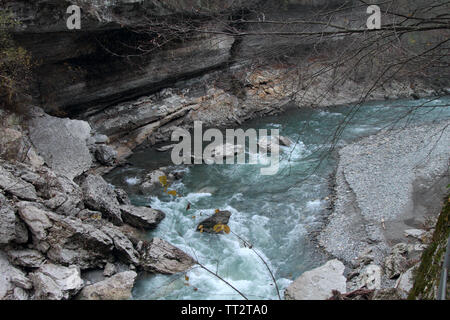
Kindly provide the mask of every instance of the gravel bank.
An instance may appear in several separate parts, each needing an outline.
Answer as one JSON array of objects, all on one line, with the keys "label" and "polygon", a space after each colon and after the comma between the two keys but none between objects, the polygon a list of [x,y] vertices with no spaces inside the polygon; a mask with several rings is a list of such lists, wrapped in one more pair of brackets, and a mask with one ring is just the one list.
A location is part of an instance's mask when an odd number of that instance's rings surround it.
[{"label": "gravel bank", "polygon": [[321,246],[329,253],[351,266],[354,260],[370,247],[374,251],[374,263],[382,265],[384,258],[394,244],[407,241],[403,230],[420,227],[429,215],[435,216],[439,213],[441,200],[444,195],[450,179],[448,174],[450,153],[450,120],[435,124],[423,125],[396,130],[384,131],[342,148],[339,153],[340,159],[336,174],[336,196],[334,209],[327,224],[320,233],[318,239]]}]

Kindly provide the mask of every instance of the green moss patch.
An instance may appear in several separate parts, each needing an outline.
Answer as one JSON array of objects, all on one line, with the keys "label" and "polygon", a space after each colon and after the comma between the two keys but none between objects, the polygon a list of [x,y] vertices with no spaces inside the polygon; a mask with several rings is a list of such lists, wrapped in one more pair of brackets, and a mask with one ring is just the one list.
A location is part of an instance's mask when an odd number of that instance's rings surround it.
[{"label": "green moss patch", "polygon": [[409,294],[408,299],[435,299],[436,288],[439,286],[440,276],[448,239],[450,232],[449,218],[450,216],[450,194],[446,199],[441,213],[438,219],[431,243],[423,253],[421,259],[421,263],[417,271],[414,285]]}]

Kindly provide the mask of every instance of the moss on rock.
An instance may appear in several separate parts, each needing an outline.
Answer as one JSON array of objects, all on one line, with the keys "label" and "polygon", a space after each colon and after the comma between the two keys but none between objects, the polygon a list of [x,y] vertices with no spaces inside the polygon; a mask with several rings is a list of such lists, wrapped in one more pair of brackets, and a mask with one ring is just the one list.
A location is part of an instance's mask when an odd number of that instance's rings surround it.
[{"label": "moss on rock", "polygon": [[441,271],[447,244],[447,240],[450,233],[450,227],[449,223],[450,215],[450,195],[448,195],[445,200],[444,206],[438,219],[431,243],[422,255],[421,262],[416,274],[414,285],[409,294],[408,299],[436,299],[436,294],[440,279]]}]

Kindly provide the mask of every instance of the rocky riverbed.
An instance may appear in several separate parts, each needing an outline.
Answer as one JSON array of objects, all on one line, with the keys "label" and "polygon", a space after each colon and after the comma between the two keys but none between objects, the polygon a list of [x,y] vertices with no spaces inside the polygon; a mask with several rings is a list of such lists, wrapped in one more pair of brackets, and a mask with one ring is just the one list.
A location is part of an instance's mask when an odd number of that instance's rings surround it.
[{"label": "rocky riverbed", "polygon": [[[117,163],[118,156],[108,137],[96,131],[85,121],[53,117],[35,107],[27,119],[18,120],[17,115],[3,111],[0,172],[0,240],[1,262],[0,293],[2,299],[129,299],[138,272],[173,274],[189,270],[196,262],[192,257],[160,238],[147,239],[145,231],[157,228],[166,215],[163,211],[144,206],[140,207],[133,206],[124,191],[109,184],[95,172],[106,164],[111,167]],[[339,151],[340,160],[335,177],[334,209],[318,238],[320,244],[327,253],[338,259],[320,269],[305,273],[286,290],[286,299],[324,298],[334,289],[343,294],[357,290],[376,290],[376,298],[405,298],[413,280],[413,272],[427,243],[448,181],[449,137],[448,120],[438,123],[384,131],[346,146]],[[303,290],[316,274],[323,278],[323,286],[312,283],[312,290],[305,294]],[[177,172],[171,173],[167,171],[162,173],[172,179],[181,179]]]},{"label": "rocky riverbed", "polygon": [[[129,299],[138,273],[169,274],[186,272],[196,260],[160,237],[147,238],[147,232],[156,228],[168,217],[166,212],[145,206],[134,206],[124,191],[107,183],[101,174],[126,163],[126,159],[138,149],[169,141],[175,127],[192,128],[193,121],[201,121],[208,127],[233,127],[253,118],[281,113],[293,105],[303,108],[331,106],[359,101],[373,84],[365,69],[352,70],[352,76],[341,78],[339,67],[333,68],[321,58],[328,53],[337,54],[350,43],[339,37],[322,47],[308,40],[299,42],[287,52],[288,39],[235,37],[212,32],[158,44],[145,55],[135,53],[142,40],[153,43],[154,35],[138,34],[135,30],[147,15],[159,19],[179,15],[190,15],[203,26],[212,22],[194,14],[191,0],[163,4],[159,1],[121,0],[113,1],[74,1],[83,7],[82,31],[67,30],[66,22],[67,1],[40,0],[36,1],[12,0],[4,3],[18,23],[11,32],[18,46],[26,48],[35,60],[35,72],[27,97],[23,99],[25,116],[0,109],[0,299]],[[439,208],[441,195],[448,176],[440,176],[447,171],[449,132],[444,122],[369,137],[342,149],[335,180],[334,210],[318,239],[323,249],[335,258],[320,269],[307,273],[287,291],[286,298],[326,298],[332,289],[344,291],[362,287],[376,289],[409,286],[412,272],[410,268],[419,257],[430,232],[423,227]],[[446,95],[448,79],[431,83],[399,72],[371,91],[366,100],[385,100]],[[283,15],[308,18],[324,1],[301,0]],[[207,9],[212,13],[239,14],[249,1],[230,1],[216,2]],[[303,294],[296,291],[318,275],[325,291]],[[140,191],[148,194],[158,182],[162,172],[148,176]],[[365,8],[353,13],[357,21],[366,21]],[[177,174],[162,170],[171,182],[178,179]],[[267,11],[267,19],[277,15],[279,10]],[[341,1],[326,1],[336,7]],[[337,276],[331,282],[324,274]],[[266,28],[258,23],[254,28]],[[342,18],[351,12],[342,12]]]}]

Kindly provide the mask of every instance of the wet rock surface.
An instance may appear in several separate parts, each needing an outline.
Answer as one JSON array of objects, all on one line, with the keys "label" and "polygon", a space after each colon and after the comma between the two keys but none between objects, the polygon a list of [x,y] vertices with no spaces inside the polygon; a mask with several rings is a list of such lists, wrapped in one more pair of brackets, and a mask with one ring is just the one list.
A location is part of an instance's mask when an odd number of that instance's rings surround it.
[{"label": "wet rock surface", "polygon": [[212,233],[216,233],[216,231],[214,231],[214,226],[218,225],[219,224],[227,225],[231,216],[231,212],[227,211],[220,211],[216,213],[215,213],[210,217],[204,220],[199,223],[196,230],[199,231],[203,230],[202,232]]}]

